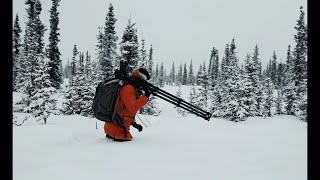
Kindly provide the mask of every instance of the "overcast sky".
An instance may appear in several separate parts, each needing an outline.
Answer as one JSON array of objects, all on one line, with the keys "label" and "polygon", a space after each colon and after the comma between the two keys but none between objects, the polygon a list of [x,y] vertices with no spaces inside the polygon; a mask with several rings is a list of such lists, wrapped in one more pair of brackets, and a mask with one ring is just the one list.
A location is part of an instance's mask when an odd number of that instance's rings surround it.
[{"label": "overcast sky", "polygon": [[[58,26],[60,29],[60,36],[59,49],[61,53],[61,58],[65,64],[69,58],[71,60],[73,47],[76,43],[79,51],[89,51],[92,57],[96,56],[95,46],[97,42],[98,27],[104,25],[106,15],[110,3],[113,3],[116,20],[116,29],[119,39],[119,43],[126,25],[130,17],[136,24],[140,44],[142,35],[146,42],[146,49],[149,50],[151,43],[154,50],[154,64],[163,62],[169,74],[173,60],[176,66],[181,63],[187,62],[188,67],[192,58],[192,61],[196,72],[204,60],[207,66],[212,47],[218,48],[220,61],[221,61],[226,44],[231,42],[233,37],[235,40],[238,56],[242,62],[247,53],[252,53],[256,44],[258,44],[261,59],[264,66],[268,62],[275,50],[279,60],[285,61],[288,44],[295,45],[293,37],[296,32],[294,27],[299,16],[299,7],[302,5],[307,15],[307,0],[89,0],[62,0],[58,8],[60,21]],[[13,0],[13,18],[18,13],[21,26],[23,30],[22,35],[24,34],[26,18],[26,9],[25,0]],[[52,4],[51,0],[41,0],[42,6],[41,20],[46,25],[45,40],[46,45],[48,44],[49,24],[49,10]]]}]

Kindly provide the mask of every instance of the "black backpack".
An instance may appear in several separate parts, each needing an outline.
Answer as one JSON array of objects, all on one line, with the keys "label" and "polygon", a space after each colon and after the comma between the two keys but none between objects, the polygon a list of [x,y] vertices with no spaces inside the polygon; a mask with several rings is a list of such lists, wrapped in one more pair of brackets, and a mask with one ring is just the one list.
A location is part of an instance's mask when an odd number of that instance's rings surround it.
[{"label": "black backpack", "polygon": [[[121,84],[122,81],[118,79],[107,79],[104,81],[99,83],[97,87],[96,86],[96,90],[92,105],[92,109],[94,113],[95,118],[99,119],[98,120],[110,122],[113,121],[119,121],[119,116],[115,112],[115,108],[119,99],[117,98],[119,98],[118,94],[122,83]],[[124,123],[118,122],[116,123],[120,125],[120,126]]]}]

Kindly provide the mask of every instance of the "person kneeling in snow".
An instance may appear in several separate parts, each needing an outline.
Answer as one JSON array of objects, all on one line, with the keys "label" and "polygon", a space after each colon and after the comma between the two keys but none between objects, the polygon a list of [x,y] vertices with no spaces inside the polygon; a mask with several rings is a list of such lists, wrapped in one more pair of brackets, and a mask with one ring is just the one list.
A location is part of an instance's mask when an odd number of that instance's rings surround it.
[{"label": "person kneeling in snow", "polygon": [[[130,84],[127,82],[125,82],[124,86],[122,86],[119,92],[120,99],[116,108],[116,111],[120,118],[124,121],[125,128],[126,134],[122,127],[113,122],[105,122],[104,128],[105,134],[106,132],[106,137],[112,139],[116,141],[129,141],[133,138],[130,132],[129,133],[129,128],[131,125],[140,131],[142,131],[142,126],[135,121],[135,115],[149,100],[150,93],[146,91],[143,95],[140,87],[135,87],[135,85]],[[147,70],[143,68],[133,70],[130,76],[134,78],[138,78],[144,80],[149,80],[150,76]]]}]

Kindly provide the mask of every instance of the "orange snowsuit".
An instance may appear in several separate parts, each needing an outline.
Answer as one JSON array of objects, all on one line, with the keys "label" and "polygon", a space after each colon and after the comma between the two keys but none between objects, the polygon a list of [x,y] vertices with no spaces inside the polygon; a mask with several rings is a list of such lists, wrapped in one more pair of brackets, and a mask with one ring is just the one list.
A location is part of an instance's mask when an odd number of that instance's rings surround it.
[{"label": "orange snowsuit", "polygon": [[112,122],[105,122],[104,129],[105,133],[115,139],[122,140],[130,140],[133,138],[129,130],[130,125],[134,122],[134,119],[137,112],[138,111],[149,101],[148,97],[147,97],[143,95],[139,97],[139,94],[137,90],[134,86],[130,84],[126,84],[121,88],[119,92],[119,96],[120,96],[118,104],[116,108],[116,111],[121,118],[123,119],[125,126],[126,131],[127,133],[127,137],[125,137],[124,130],[123,128]]}]

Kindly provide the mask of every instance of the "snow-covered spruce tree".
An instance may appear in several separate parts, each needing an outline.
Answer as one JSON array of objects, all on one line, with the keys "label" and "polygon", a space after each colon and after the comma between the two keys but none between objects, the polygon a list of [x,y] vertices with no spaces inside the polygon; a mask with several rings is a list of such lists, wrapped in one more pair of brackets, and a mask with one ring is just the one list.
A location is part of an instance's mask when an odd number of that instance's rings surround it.
[{"label": "snow-covered spruce tree", "polygon": [[283,114],[282,105],[282,100],[283,96],[282,98],[282,93],[279,89],[277,92],[277,96],[276,100],[275,104],[276,102],[276,114],[278,115]]},{"label": "snow-covered spruce tree", "polygon": [[150,45],[149,54],[148,58],[147,69],[152,79],[153,79],[153,50],[152,45]]},{"label": "snow-covered spruce tree", "polygon": [[185,62],[184,66],[182,78],[182,85],[187,85],[187,66]]},{"label": "snow-covered spruce tree", "polygon": [[[277,57],[275,51],[274,51],[272,56],[271,67],[270,77],[272,81],[273,84],[275,85],[279,84],[277,82]],[[277,86],[276,87],[277,89]]]},{"label": "snow-covered spruce tree", "polygon": [[175,84],[175,80],[176,80],[175,76],[176,76],[175,70],[175,66],[173,61],[171,71],[170,72],[170,76],[169,74],[170,78],[170,84],[173,85]]},{"label": "snow-covered spruce tree", "polygon": [[231,65],[230,64],[230,55],[229,44],[226,44],[224,55],[222,59],[221,66],[221,81],[223,81],[227,79],[228,73],[226,67],[227,66]]},{"label": "snow-covered spruce tree", "polygon": [[191,60],[189,68],[188,76],[187,80],[188,80],[187,84],[190,85],[194,85],[195,81],[195,79],[193,71],[193,67],[192,60]]},{"label": "snow-covered spruce tree", "polygon": [[[295,113],[302,119],[302,120],[307,121],[305,114],[307,114],[307,25],[305,25],[304,14],[305,16],[302,5],[300,8],[300,16],[295,27],[297,31],[297,33],[294,37],[296,44],[293,54],[294,58],[293,57],[294,63],[292,82],[293,80],[296,87],[296,92],[298,103],[297,101],[298,107],[298,112]],[[301,117],[300,114],[304,114]]]},{"label": "snow-covered spruce tree", "polygon": [[[177,113],[182,115],[184,118],[187,114],[186,110],[182,109],[181,107],[177,107]],[[182,96],[181,88],[181,84],[179,84],[178,87],[178,91],[176,93],[176,97],[181,98]]]},{"label": "snow-covered spruce tree", "polygon": [[156,65],[155,72],[153,73],[154,75],[153,81],[155,85],[159,85],[159,71],[158,62]]},{"label": "snow-covered spruce tree", "polygon": [[141,43],[141,49],[139,50],[140,54],[140,59],[138,65],[138,67],[141,67],[147,69],[148,64],[146,63],[148,63],[147,58],[148,58],[147,53],[147,51],[145,49],[145,40],[146,39],[142,38]]},{"label": "snow-covered spruce tree", "polygon": [[279,90],[283,89],[284,85],[285,75],[285,64],[280,61],[280,62],[277,67],[277,83],[278,83],[277,85],[278,89],[281,89]]},{"label": "snow-covered spruce tree", "polygon": [[16,85],[17,77],[20,71],[20,64],[21,52],[20,54],[21,46],[22,46],[21,41],[20,34],[22,31],[20,27],[18,14],[16,14],[16,17],[14,23],[12,39],[12,46],[13,50],[12,55],[13,61],[12,66],[13,64],[12,75],[12,87],[15,92],[17,90]]},{"label": "snow-covered spruce tree", "polygon": [[[25,4],[28,5],[27,11],[27,15],[28,19],[26,23],[26,27],[25,31],[23,47],[23,56],[20,60],[20,71],[17,77],[17,88],[19,92],[26,94],[26,98],[23,99],[19,104],[24,106],[26,109],[30,104],[30,99],[32,95],[35,90],[34,80],[36,75],[35,70],[38,65],[37,58],[43,58],[44,54],[43,50],[44,44],[43,39],[45,28],[40,19],[41,9],[42,11],[40,0],[26,0]],[[29,111],[26,112],[29,113]]]},{"label": "snow-covered spruce tree", "polygon": [[62,78],[62,62],[60,58],[61,53],[60,52],[58,46],[59,38],[59,34],[58,30],[59,30],[58,26],[59,22],[59,13],[57,9],[61,0],[52,0],[52,6],[50,10],[49,9],[50,15],[50,27],[49,42],[47,50],[47,55],[49,59],[49,65],[50,69],[49,72],[52,84],[56,89],[60,89],[60,87],[63,81]]},{"label": "snow-covered spruce tree", "polygon": [[291,63],[293,63],[291,50],[291,46],[289,44],[288,47],[286,61],[284,72],[284,86],[287,86],[290,82],[290,77],[292,77],[291,70],[291,69],[293,66],[293,64]]},{"label": "snow-covered spruce tree", "polygon": [[267,78],[264,83],[264,87],[265,87],[264,93],[265,99],[263,103],[263,112],[264,116],[266,116],[271,117],[272,115],[272,109],[274,102],[273,94],[274,88],[274,86],[272,82],[271,78]]},{"label": "snow-covered spruce tree", "polygon": [[299,112],[297,113],[300,120],[305,121],[307,122],[308,120],[308,111],[307,113],[308,107],[308,92],[307,94],[308,89],[307,88],[308,88],[307,84],[307,80],[306,78],[303,85],[300,86],[303,88],[306,88],[304,89],[303,89],[303,93],[301,93],[301,97],[299,102],[298,103]]},{"label": "snow-covered spruce tree", "polygon": [[71,63],[71,75],[69,81],[69,87],[66,88],[65,93],[65,100],[67,100],[63,102],[63,113],[68,115],[76,113],[74,111],[75,108],[79,108],[79,103],[74,102],[77,101],[79,101],[78,91],[75,89],[75,85],[76,86],[79,84],[77,78],[79,78],[77,75],[78,69],[77,65],[78,61],[78,55],[79,53],[75,44],[73,50],[73,55]]},{"label": "snow-covered spruce tree", "polygon": [[86,79],[86,84],[87,86],[91,86],[95,87],[95,77],[94,64],[91,60],[91,56],[87,50],[85,60],[85,66],[84,71]]},{"label": "snow-covered spruce tree", "polygon": [[[116,53],[117,48],[117,44],[118,38],[115,29],[116,25],[115,24],[117,20],[116,18],[115,18],[113,5],[110,2],[109,6],[108,11],[105,22],[103,38],[103,54],[104,56],[101,62],[100,61],[101,65],[102,71],[106,71],[101,75],[106,78],[113,75],[114,70],[115,72],[115,67],[120,63],[116,61],[117,57],[117,51]],[[109,67],[110,65],[111,63],[111,67]]]},{"label": "snow-covered spruce tree", "polygon": [[[82,101],[81,106],[81,110],[80,114],[84,116],[88,116],[93,117],[92,104],[94,98],[95,90],[95,86],[93,86],[94,78],[93,80],[94,75],[93,72],[93,68],[90,61],[89,57],[86,57],[86,66],[81,65],[84,68],[82,72],[79,69],[79,76],[83,76],[83,83],[80,85],[82,86],[81,91],[81,97]],[[80,74],[83,73],[82,75]]]},{"label": "snow-covered spruce tree", "polygon": [[199,92],[196,96],[196,105],[201,108],[205,110],[207,110],[210,108],[208,107],[209,101],[209,94],[208,96],[209,87],[208,74],[206,68],[205,61],[201,67],[203,67],[202,68],[200,76],[198,76],[198,79],[200,87],[199,87],[197,91]]},{"label": "snow-covered spruce tree", "polygon": [[255,67],[255,73],[253,73],[250,79],[253,84],[255,88],[256,94],[255,98],[256,106],[256,110],[254,115],[259,116],[263,115],[262,110],[263,91],[263,86],[262,79],[263,81],[262,70],[261,60],[259,57],[259,50],[258,45],[256,45],[254,51],[252,59]]},{"label": "snow-covered spruce tree", "polygon": [[245,92],[244,94],[246,98],[246,100],[245,104],[249,107],[248,110],[248,116],[253,116],[260,115],[258,111],[257,110],[257,97],[258,87],[256,83],[259,82],[259,75],[257,72],[258,70],[256,65],[254,61],[253,60],[254,58],[248,53],[245,60],[243,77],[246,79],[246,83]]},{"label": "snow-covered spruce tree", "polygon": [[[307,27],[304,21],[304,12],[302,6],[300,8],[300,16],[295,27],[297,33],[294,37],[296,44],[293,53],[292,57],[287,58],[287,66],[288,68],[286,72],[286,80],[288,83],[284,90],[286,114],[291,115],[307,114],[307,70],[306,66],[307,62]],[[306,119],[303,120],[307,121]]]},{"label": "snow-covered spruce tree", "polygon": [[224,68],[225,70],[223,78],[226,80],[222,80],[225,87],[223,87],[223,91],[222,98],[223,96],[222,103],[224,107],[221,108],[226,111],[223,113],[223,117],[228,119],[232,121],[240,121],[245,120],[249,113],[248,111],[249,107],[246,104],[247,99],[245,96],[246,92],[246,88],[248,81],[242,77],[238,63],[238,59],[237,59],[235,50],[236,48],[235,43],[233,38],[230,48],[228,55],[229,55],[229,59],[225,57],[225,64]]},{"label": "snow-covered spruce tree", "polygon": [[139,53],[139,47],[137,33],[137,29],[133,26],[135,26],[135,23],[132,23],[130,18],[126,27],[123,34],[121,43],[120,44],[120,49],[122,57],[122,59],[129,62],[128,68],[129,72],[138,67]]},{"label": "snow-covered spruce tree", "polygon": [[47,121],[47,120],[51,113],[58,113],[56,110],[56,106],[57,100],[51,96],[57,93],[57,89],[53,87],[50,76],[49,72],[51,67],[49,67],[49,65],[45,63],[42,57],[38,57],[40,58],[37,58],[37,62],[38,66],[35,67],[34,77],[35,75],[34,83],[35,89],[32,93],[30,100],[29,112],[32,112],[32,116],[37,119],[35,121],[39,121],[43,120],[46,125]]},{"label": "snow-covered spruce tree", "polygon": [[159,86],[162,87],[164,86],[164,76],[165,78],[164,69],[163,62],[162,62],[160,67],[159,76]]},{"label": "snow-covered spruce tree", "polygon": [[210,95],[211,103],[209,109],[212,114],[213,117],[223,117],[223,112],[222,97],[222,90],[223,90],[219,81],[216,85],[217,86],[214,86]]},{"label": "snow-covered spruce tree", "polygon": [[228,76],[227,63],[231,61],[227,60],[230,56],[229,48],[229,44],[226,44],[224,55],[222,59],[221,66],[221,71],[218,71],[217,79],[217,83],[215,87],[213,89],[211,95],[211,101],[210,112],[214,114],[212,115],[215,117],[225,117],[225,115],[227,107],[227,103],[228,103],[226,100],[229,94],[229,89],[226,82]]},{"label": "snow-covered spruce tree", "polygon": [[194,105],[196,104],[196,96],[197,92],[196,94],[196,89],[194,85],[192,85],[190,89],[189,98],[189,102]]},{"label": "snow-covered spruce tree", "polygon": [[249,107],[249,116],[261,116],[262,114],[261,108],[262,88],[262,84],[260,78],[261,77],[260,70],[260,63],[258,47],[256,44],[252,58],[248,53],[245,63],[244,71],[245,73],[244,75],[247,81],[248,81],[246,85],[246,94],[245,95],[247,99],[246,105],[250,106]]},{"label": "snow-covered spruce tree", "polygon": [[202,64],[200,64],[199,69],[197,73],[196,80],[196,85],[200,85],[202,74],[203,76],[203,71]]},{"label": "snow-covered spruce tree", "polygon": [[218,68],[219,64],[218,59],[218,51],[214,46],[211,52],[209,63],[208,71],[209,81],[210,87],[214,87],[216,85],[218,76]]},{"label": "snow-covered spruce tree", "polygon": [[69,57],[67,63],[62,70],[63,73],[62,74],[63,80],[65,78],[70,79],[71,73],[71,67]]},{"label": "snow-covered spruce tree", "polygon": [[155,98],[152,94],[149,98],[149,102],[142,108],[141,109],[139,112],[140,114],[153,115],[157,115],[160,111],[157,106],[155,100]]},{"label": "snow-covered spruce tree", "polygon": [[77,47],[75,44],[73,50],[73,55],[71,63],[71,76],[69,80],[71,82],[70,84],[72,87],[73,83],[72,85],[73,80],[72,82],[73,77],[75,77],[77,69],[77,60],[79,52],[78,53]]}]

